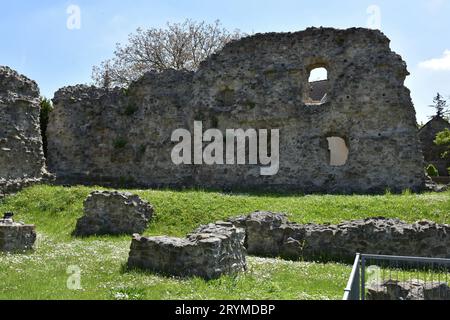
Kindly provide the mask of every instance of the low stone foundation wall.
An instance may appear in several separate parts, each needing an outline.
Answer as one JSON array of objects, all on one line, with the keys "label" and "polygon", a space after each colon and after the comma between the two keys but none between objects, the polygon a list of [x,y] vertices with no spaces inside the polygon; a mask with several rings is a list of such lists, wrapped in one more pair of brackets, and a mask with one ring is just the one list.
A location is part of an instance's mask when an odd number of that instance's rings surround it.
[{"label": "low stone foundation wall", "polygon": [[246,251],[244,245],[245,233],[243,229],[236,228],[230,223],[219,222],[215,224],[200,227],[186,238],[155,237],[147,238],[135,234],[131,247],[128,263],[129,268],[138,268],[160,273],[178,276],[196,276],[208,279],[212,279],[217,278],[224,274],[230,274],[242,271],[246,269]]},{"label": "low stone foundation wall", "polygon": [[148,202],[141,199],[137,195],[133,195],[129,193],[100,191],[95,191],[89,195],[84,204],[84,216],[78,220],[74,235],[78,236],[105,235],[122,235],[127,234],[142,233],[147,227],[154,214],[154,209]]},{"label": "low stone foundation wall", "polygon": [[450,226],[437,224],[432,222],[424,221],[413,224],[408,224],[399,220],[382,218],[361,220],[346,222],[336,225],[317,225],[313,224],[303,225],[289,222],[286,215],[267,212],[258,212],[248,216],[235,218],[230,220],[235,226],[246,229],[246,247],[249,254],[259,256],[280,257],[293,260],[302,259],[312,260],[317,259],[344,261],[353,261],[356,253],[429,257],[450,258]]},{"label": "low stone foundation wall", "polygon": [[373,285],[368,288],[367,300],[391,301],[394,300],[439,300],[446,301],[450,299],[450,288],[447,283],[434,282],[430,283],[426,283],[422,281],[414,280],[416,281],[402,282],[390,280],[377,285]]},{"label": "low stone foundation wall", "polygon": [[16,179],[12,180],[0,179],[0,198],[5,196],[8,195],[18,192],[24,188],[31,186],[35,184],[47,182],[53,182],[51,177],[50,175],[46,175],[42,178],[28,179]]},{"label": "low stone foundation wall", "polygon": [[0,252],[9,253],[21,253],[32,250],[36,239],[35,225],[26,225],[21,223],[17,223],[0,219]]}]

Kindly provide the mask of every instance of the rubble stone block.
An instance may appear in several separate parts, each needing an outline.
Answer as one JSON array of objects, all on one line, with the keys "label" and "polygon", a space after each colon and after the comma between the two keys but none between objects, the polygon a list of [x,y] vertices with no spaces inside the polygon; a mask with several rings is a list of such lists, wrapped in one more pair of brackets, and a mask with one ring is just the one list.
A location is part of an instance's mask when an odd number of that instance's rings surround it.
[{"label": "rubble stone block", "polygon": [[245,233],[243,229],[236,228],[230,223],[219,222],[219,223],[203,226],[196,230],[186,238],[156,237],[145,238],[135,234],[131,247],[128,263],[129,268],[137,268],[175,276],[195,276],[207,279],[212,279],[220,277],[221,275],[237,273],[246,269],[246,251],[244,245]]},{"label": "rubble stone block", "polygon": [[36,239],[35,225],[25,225],[27,224],[13,222],[12,219],[0,219],[0,252],[9,253],[23,253],[32,250]]},{"label": "rubble stone block", "polygon": [[383,300],[387,301],[404,300],[441,300],[445,301],[450,300],[450,288],[447,283],[437,282],[426,282],[418,280],[413,280],[406,282],[402,282],[393,280],[389,280],[378,284],[372,284],[368,289],[367,300]]},{"label": "rubble stone block", "polygon": [[102,191],[95,191],[88,196],[84,203],[84,216],[78,220],[74,235],[79,236],[106,235],[119,235],[139,233],[143,232],[147,227],[154,214],[154,209],[148,202],[141,199],[136,195],[129,193]]}]

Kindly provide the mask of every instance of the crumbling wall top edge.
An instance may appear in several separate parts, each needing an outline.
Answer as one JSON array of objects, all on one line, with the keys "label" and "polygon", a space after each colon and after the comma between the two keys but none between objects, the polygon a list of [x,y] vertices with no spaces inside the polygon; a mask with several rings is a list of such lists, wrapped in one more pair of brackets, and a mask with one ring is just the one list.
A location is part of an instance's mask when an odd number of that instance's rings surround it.
[{"label": "crumbling wall top edge", "polygon": [[20,99],[31,100],[39,98],[40,92],[37,83],[7,66],[0,66],[0,97],[3,100],[11,100]]},{"label": "crumbling wall top edge", "polygon": [[184,82],[191,82],[194,76],[195,72],[184,70],[169,69],[162,72],[151,71],[147,72],[138,79],[130,83],[130,85],[126,88],[117,87],[113,88],[102,88],[94,85],[80,84],[61,88],[54,93],[53,103],[56,105],[62,102],[93,101],[100,99],[105,96],[109,96],[124,97],[130,95],[130,93],[143,87],[145,88],[150,86],[160,87],[161,85],[173,83],[178,84]]}]

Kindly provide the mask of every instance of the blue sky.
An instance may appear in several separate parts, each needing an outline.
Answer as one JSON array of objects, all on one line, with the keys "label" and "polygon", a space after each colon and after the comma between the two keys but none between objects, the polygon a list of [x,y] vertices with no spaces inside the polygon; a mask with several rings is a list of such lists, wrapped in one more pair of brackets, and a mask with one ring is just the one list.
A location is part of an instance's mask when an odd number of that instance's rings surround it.
[{"label": "blue sky", "polygon": [[[437,91],[450,97],[450,0],[397,0],[393,1],[337,0],[296,1],[292,0],[231,0],[223,1],[201,0],[168,0],[164,1],[150,0],[76,0],[72,1],[44,0],[39,1],[21,0],[10,1],[0,0],[0,37],[1,41],[0,65],[7,65],[38,82],[43,95],[51,98],[56,90],[62,86],[91,82],[91,67],[112,56],[116,42],[126,42],[127,35],[139,27],[163,26],[167,21],[180,22],[187,18],[212,22],[218,18],[227,29],[239,29],[247,33],[277,31],[298,31],[310,26],[322,26],[344,28],[356,26],[366,27],[373,17],[380,17],[381,30],[392,40],[391,48],[404,57],[411,75],[405,84],[411,89],[419,121],[425,121],[434,111],[428,107]],[[80,7],[81,29],[67,29],[68,14],[66,10],[72,5]],[[374,5],[380,12],[367,9]]]}]

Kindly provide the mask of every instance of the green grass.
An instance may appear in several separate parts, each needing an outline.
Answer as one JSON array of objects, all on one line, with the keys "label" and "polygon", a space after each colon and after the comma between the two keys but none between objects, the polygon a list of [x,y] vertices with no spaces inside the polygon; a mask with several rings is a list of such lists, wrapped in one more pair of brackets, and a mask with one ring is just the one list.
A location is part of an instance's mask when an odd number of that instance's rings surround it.
[{"label": "green grass", "polygon": [[[76,239],[71,236],[78,218],[82,216],[83,201],[91,191],[104,188],[78,187],[69,188],[42,185],[32,187],[0,201],[0,212],[11,211],[16,212],[16,219],[36,224],[39,237],[36,246],[36,252],[30,255],[0,255],[0,299],[251,299],[340,299],[351,270],[351,266],[331,263],[327,264],[283,261],[274,259],[249,258],[249,271],[233,277],[227,276],[209,282],[199,279],[169,278],[147,273],[124,271],[130,244],[130,237],[96,237],[85,239]],[[180,191],[130,190],[154,204],[157,215],[145,235],[158,235],[184,236],[200,225],[259,210],[264,210],[288,213],[291,220],[301,223],[336,223],[346,220],[381,216],[401,219],[410,222],[426,219],[441,223],[450,223],[450,192],[436,193],[371,196],[326,196],[278,195],[262,194],[258,195],[232,194],[194,190]],[[81,268],[81,282],[83,290],[68,290],[66,284],[68,278],[67,269],[71,264]]]},{"label": "green grass", "polygon": [[[129,241],[102,241],[98,240],[84,241],[75,240],[69,243],[57,243],[49,239],[40,239],[36,254],[25,256],[0,256],[0,299],[155,299],[160,300],[215,299],[340,299],[351,268],[345,265],[333,264],[327,265],[255,258],[249,258],[249,270],[245,273],[235,276],[225,276],[209,282],[198,278],[186,279],[165,277],[143,272],[125,272],[124,265],[128,257]],[[75,291],[67,289],[66,283],[68,279],[67,268],[72,265],[78,266],[81,270],[81,282],[82,290]]]}]

